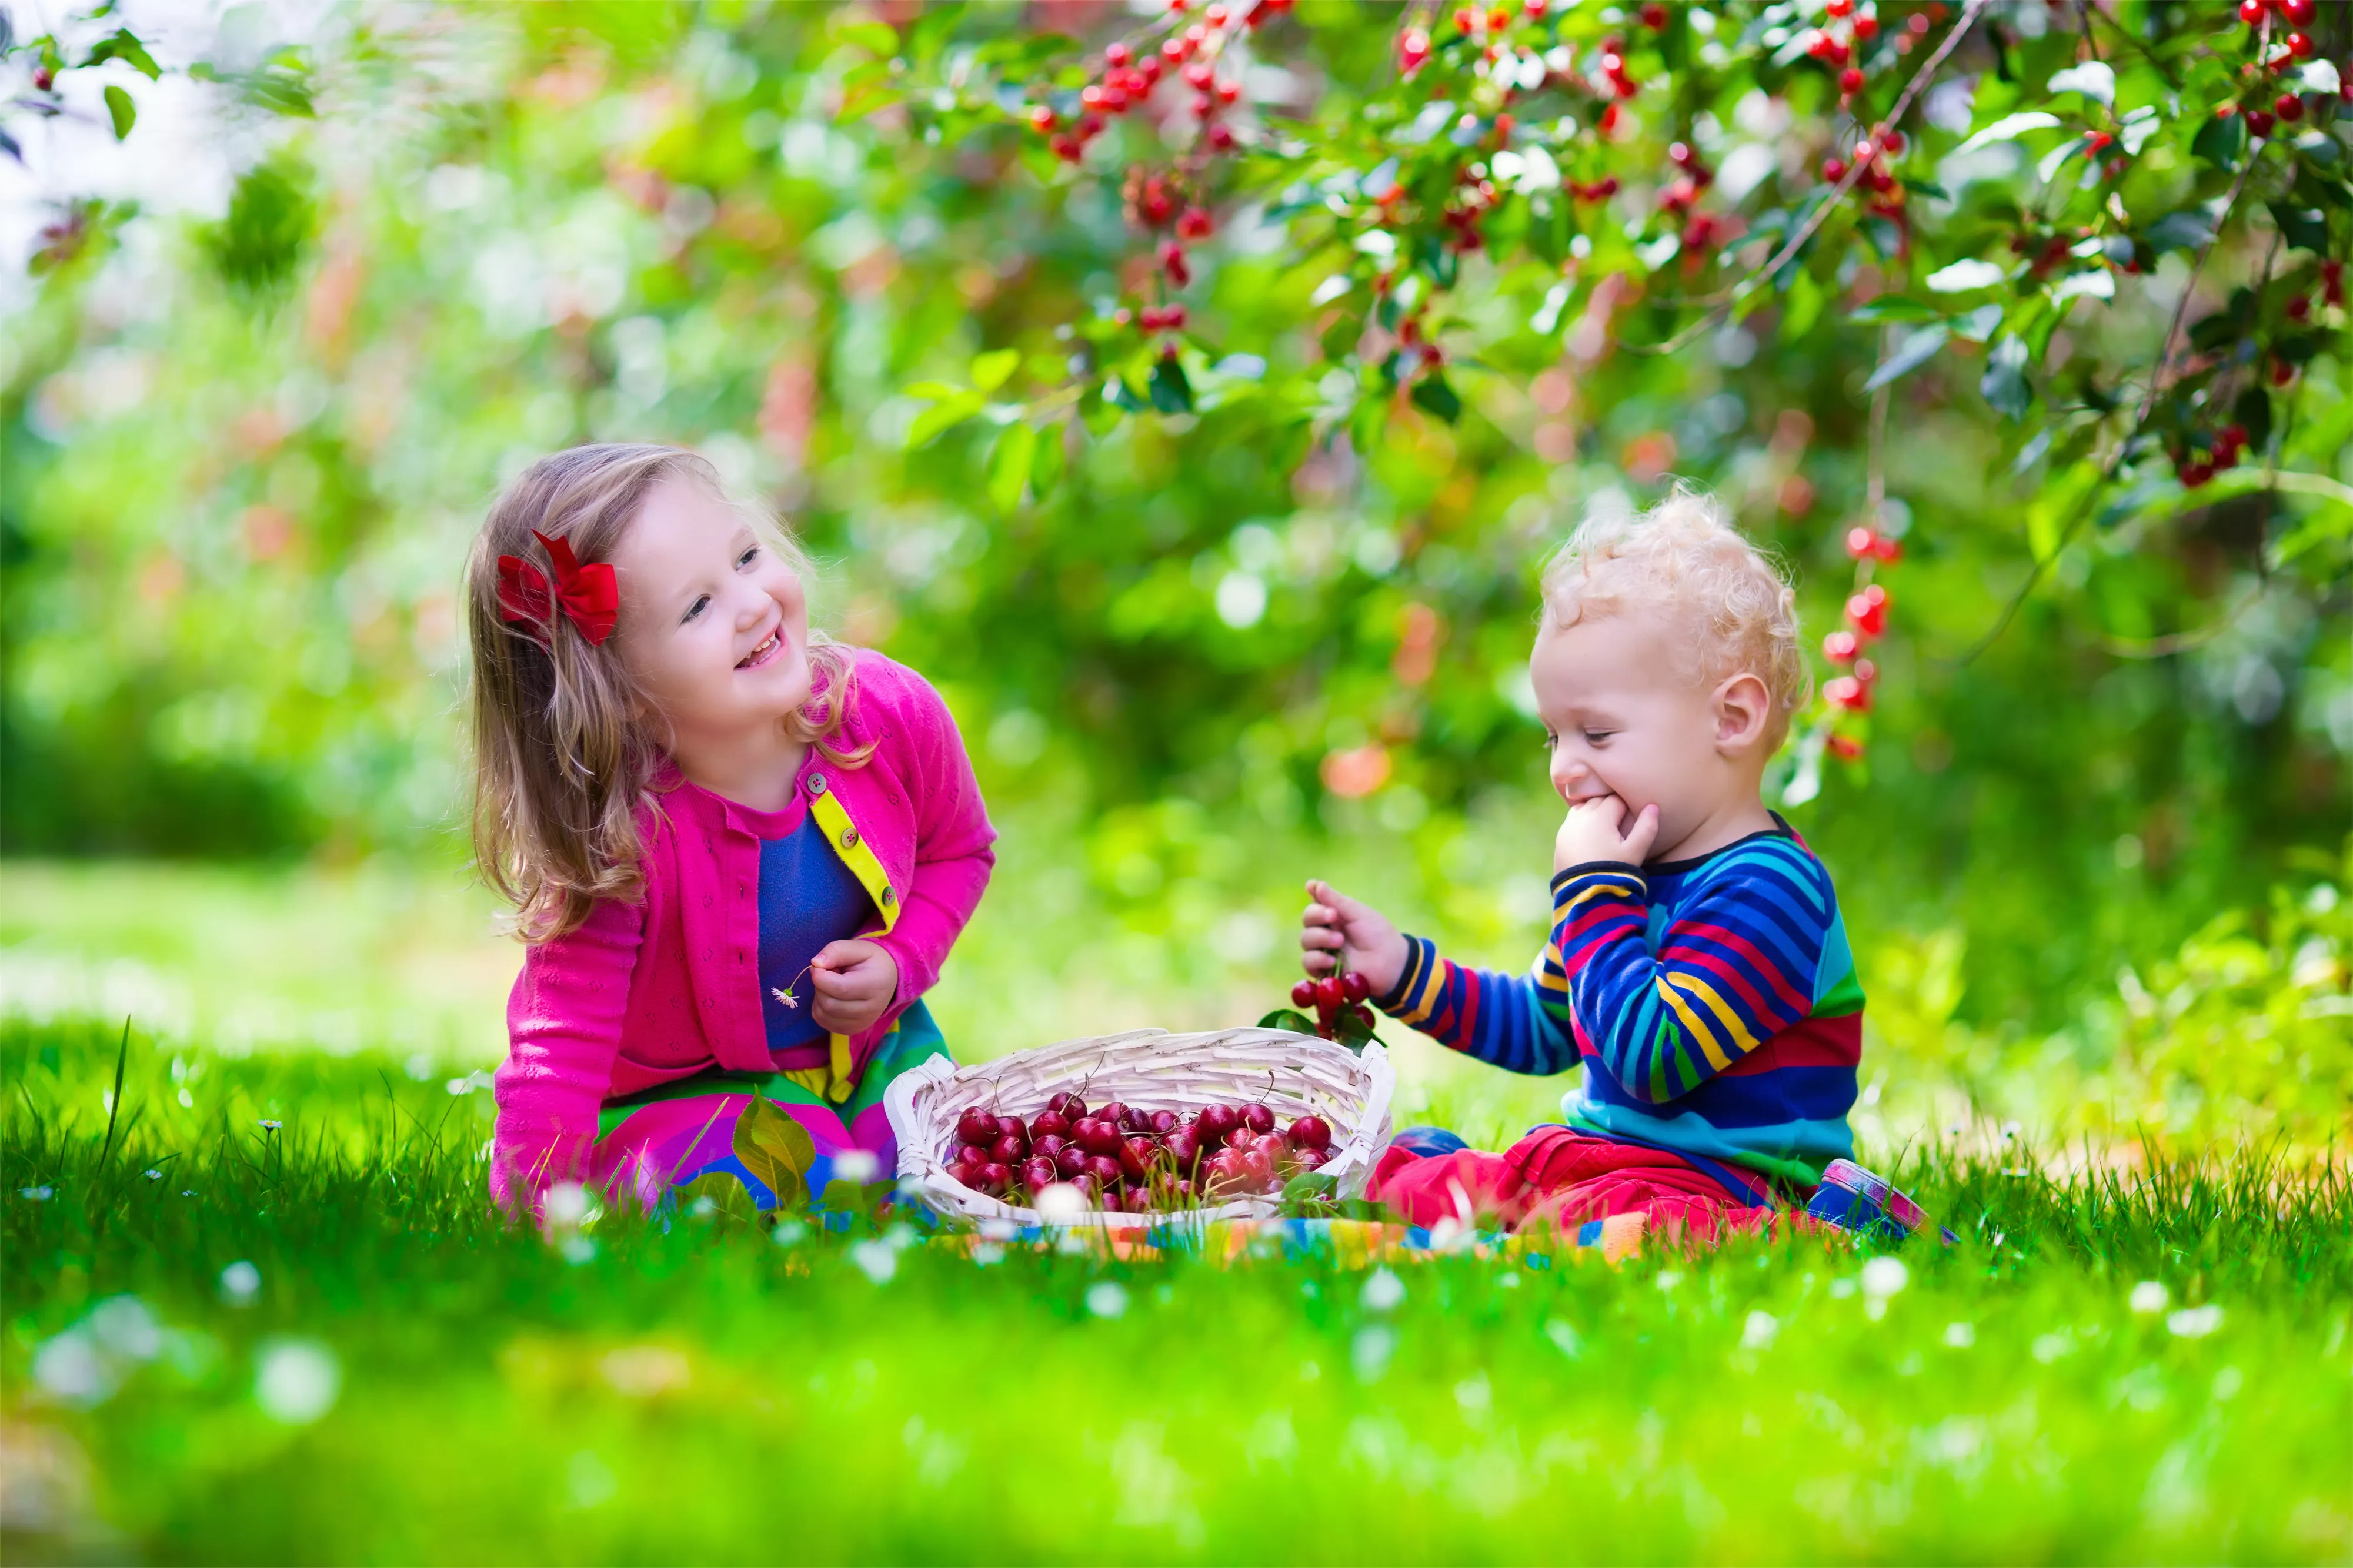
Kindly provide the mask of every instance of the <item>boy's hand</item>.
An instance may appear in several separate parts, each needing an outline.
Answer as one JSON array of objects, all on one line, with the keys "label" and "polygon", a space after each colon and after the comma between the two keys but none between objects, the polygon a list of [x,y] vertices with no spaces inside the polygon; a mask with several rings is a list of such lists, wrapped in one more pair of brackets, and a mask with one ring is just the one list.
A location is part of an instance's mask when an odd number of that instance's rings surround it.
[{"label": "boy's hand", "polygon": [[811,1019],[831,1034],[856,1035],[877,1022],[894,998],[899,977],[895,962],[884,949],[871,942],[854,939],[831,942],[813,958],[808,973],[814,994],[810,1009]]},{"label": "boy's hand", "polygon": [[1409,957],[1405,938],[1387,918],[1369,906],[1340,893],[1320,879],[1305,884],[1313,901],[1305,908],[1301,940],[1303,970],[1315,978],[1350,967],[1364,975],[1376,997],[1395,987]]},{"label": "boy's hand", "polygon": [[1595,862],[1621,862],[1641,868],[1652,846],[1658,831],[1659,814],[1656,805],[1646,805],[1628,823],[1626,805],[1620,797],[1611,794],[1572,804],[1556,838],[1555,873],[1574,866]]}]

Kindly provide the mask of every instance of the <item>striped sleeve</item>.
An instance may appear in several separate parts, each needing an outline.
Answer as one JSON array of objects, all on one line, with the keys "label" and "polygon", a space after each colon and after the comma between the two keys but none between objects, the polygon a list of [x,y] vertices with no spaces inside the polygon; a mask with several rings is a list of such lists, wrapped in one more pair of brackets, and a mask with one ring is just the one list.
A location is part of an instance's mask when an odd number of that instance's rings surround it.
[{"label": "striped sleeve", "polygon": [[1671,922],[1651,936],[1644,880],[1630,867],[1576,867],[1555,879],[1556,947],[1567,978],[1575,1027],[1584,1037],[1586,1053],[1634,1100],[1657,1105],[1685,1095],[1812,1011],[1814,984],[1834,914],[1827,877],[1816,860],[1786,841],[1766,839],[1731,852],[1677,902]]},{"label": "striped sleeve", "polygon": [[1549,946],[1530,973],[1519,975],[1469,968],[1442,958],[1429,939],[1408,935],[1408,961],[1398,983],[1387,994],[1372,999],[1381,1009],[1452,1049],[1511,1071],[1539,1076],[1556,1075],[1577,1064],[1578,1051],[1569,1020],[1569,994],[1556,947]]}]

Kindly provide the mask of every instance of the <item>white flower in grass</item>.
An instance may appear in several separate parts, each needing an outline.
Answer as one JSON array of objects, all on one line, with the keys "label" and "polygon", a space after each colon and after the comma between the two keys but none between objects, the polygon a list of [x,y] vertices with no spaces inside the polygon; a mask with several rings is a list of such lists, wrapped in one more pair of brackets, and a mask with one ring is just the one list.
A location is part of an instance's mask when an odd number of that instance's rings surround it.
[{"label": "white flower in grass", "polygon": [[1127,1309],[1129,1298],[1125,1289],[1114,1281],[1105,1280],[1092,1285],[1086,1293],[1085,1301],[1088,1310],[1097,1318],[1111,1319],[1122,1316]]},{"label": "white flower in grass", "polygon": [[2197,1307],[2185,1309],[2172,1313],[2167,1319],[2167,1329],[2173,1336],[2186,1338],[2201,1338],[2215,1332],[2222,1323],[2223,1312],[2220,1305],[2210,1303]]},{"label": "white flower in grass", "polygon": [[31,1370],[34,1381],[51,1396],[69,1404],[87,1406],[100,1403],[113,1393],[119,1382],[118,1372],[88,1330],[76,1326],[42,1343],[34,1354]]},{"label": "white flower in grass", "polygon": [[894,1277],[898,1263],[897,1251],[886,1242],[880,1240],[863,1240],[852,1245],[849,1251],[851,1261],[877,1286],[887,1284]]},{"label": "white flower in grass", "polygon": [[264,1131],[268,1132],[273,1132],[281,1129],[283,1124],[281,1121],[269,1119],[262,1119],[258,1121],[258,1125]]},{"label": "white flower in grass", "polygon": [[1883,1255],[1868,1259],[1861,1272],[1860,1286],[1868,1299],[1883,1300],[1902,1291],[1908,1284],[1909,1271],[1902,1260],[1891,1255]]},{"label": "white flower in grass", "polygon": [[1013,1240],[1018,1235],[1018,1227],[1010,1221],[997,1218],[981,1220],[977,1227],[979,1235],[985,1241],[1000,1244]]},{"label": "white flower in grass", "polygon": [[242,1306],[250,1303],[261,1287],[261,1276],[257,1267],[248,1260],[237,1260],[226,1267],[219,1276],[218,1284],[223,1300],[232,1306]]},{"label": "white flower in grass", "polygon": [[340,1368],[332,1353],[323,1345],[311,1340],[280,1340],[265,1342],[259,1358],[254,1397],[266,1415],[286,1425],[308,1425],[321,1418],[333,1405],[340,1389]]},{"label": "white flower in grass", "polygon": [[836,1178],[857,1185],[864,1185],[876,1181],[880,1172],[880,1160],[869,1150],[852,1148],[839,1153],[834,1160],[834,1173]]},{"label": "white flower in grass", "polygon": [[1385,1267],[1375,1270],[1364,1285],[1360,1298],[1361,1303],[1368,1311],[1388,1312],[1398,1306],[1405,1299],[1406,1289],[1400,1279],[1391,1270]]},{"label": "white flower in grass", "polygon": [[2169,1303],[2169,1293],[2165,1284],[2153,1280],[2144,1280],[2135,1285],[2127,1297],[2130,1311],[2138,1315],[2151,1315],[2164,1311]]},{"label": "white flower in grass", "polygon": [[797,1009],[798,1002],[791,988],[783,987],[771,987],[771,994],[779,1004],[788,1009]]},{"label": "white flower in grass", "polygon": [[162,1180],[163,1173],[158,1169],[150,1168],[145,1170],[142,1173],[144,1178],[152,1182]]},{"label": "white flower in grass", "polygon": [[1072,1183],[1053,1183],[1041,1189],[1033,1201],[1041,1220],[1052,1225],[1072,1225],[1082,1221],[1088,1211],[1088,1204],[1084,1194]]},{"label": "white flower in grass", "polygon": [[31,1202],[46,1202],[54,1195],[54,1188],[48,1185],[44,1184],[26,1187],[19,1189],[19,1197]]},{"label": "white flower in grass", "polygon": [[576,1228],[588,1218],[593,1204],[585,1184],[573,1181],[565,1181],[554,1184],[548,1189],[543,1201],[543,1215],[551,1226],[562,1229]]}]

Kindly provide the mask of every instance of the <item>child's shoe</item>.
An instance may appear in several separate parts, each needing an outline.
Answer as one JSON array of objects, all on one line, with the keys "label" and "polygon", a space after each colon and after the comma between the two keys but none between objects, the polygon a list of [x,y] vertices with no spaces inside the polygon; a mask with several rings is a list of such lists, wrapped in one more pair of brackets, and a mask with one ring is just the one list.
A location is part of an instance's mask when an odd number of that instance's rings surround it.
[{"label": "child's shoe", "polygon": [[[1929,1224],[1929,1218],[1912,1199],[1878,1176],[1849,1160],[1833,1160],[1807,1207],[1808,1214],[1829,1224],[1858,1232],[1882,1243],[1899,1242]],[[1948,1227],[1936,1226],[1945,1246],[1957,1245],[1958,1238]]]}]

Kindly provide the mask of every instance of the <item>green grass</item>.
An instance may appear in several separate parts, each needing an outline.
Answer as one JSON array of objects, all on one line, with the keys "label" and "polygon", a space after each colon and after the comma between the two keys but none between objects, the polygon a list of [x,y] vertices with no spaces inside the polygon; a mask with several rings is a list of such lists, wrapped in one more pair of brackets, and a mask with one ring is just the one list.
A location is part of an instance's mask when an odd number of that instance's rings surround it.
[{"label": "green grass", "polygon": [[[2353,1552],[2353,1188],[2341,1166],[2170,1165],[2052,1182],[1961,1159],[1920,1159],[1903,1174],[1965,1240],[1904,1249],[1905,1285],[1877,1299],[1860,1287],[1866,1256],[1818,1239],[1738,1243],[1709,1255],[1532,1269],[1465,1257],[1400,1267],[1401,1300],[1367,1303],[1367,1276],[1316,1262],[1115,1264],[1018,1252],[985,1265],[919,1242],[885,1253],[873,1237],[606,1220],[567,1248],[499,1223],[481,1196],[488,1096],[410,1079],[398,1054],[196,1056],[133,1038],[111,1111],[118,1035],[100,1025],[0,1023],[0,1292],[5,1292],[9,1556],[255,1562],[1019,1560],[1481,1561],[1865,1560],[2337,1561]],[[259,1273],[249,1301],[225,1293],[223,1269],[243,1260]],[[2163,1310],[2132,1309],[2140,1281],[2163,1285]],[[329,1368],[334,1398],[310,1415]]]}]

